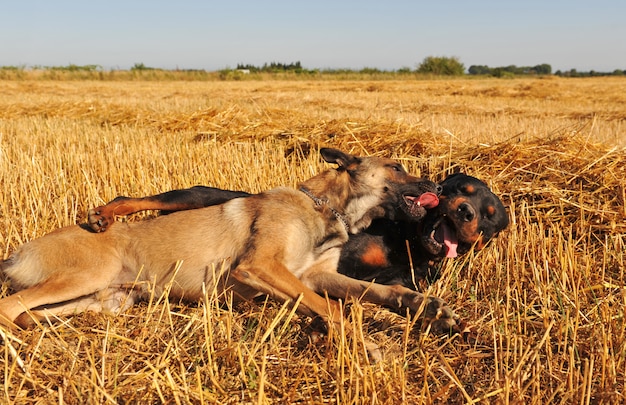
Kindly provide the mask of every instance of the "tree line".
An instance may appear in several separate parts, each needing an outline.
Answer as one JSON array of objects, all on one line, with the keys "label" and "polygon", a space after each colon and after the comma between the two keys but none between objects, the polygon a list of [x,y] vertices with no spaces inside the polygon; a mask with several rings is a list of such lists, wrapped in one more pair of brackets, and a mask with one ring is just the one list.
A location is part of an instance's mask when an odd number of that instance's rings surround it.
[{"label": "tree line", "polygon": [[534,66],[525,66],[519,67],[515,65],[511,65],[504,67],[497,67],[493,68],[485,65],[473,65],[469,67],[468,72],[471,75],[486,75],[498,77],[502,77],[508,75],[550,75],[552,72],[552,67],[548,64],[541,64]]},{"label": "tree line", "polygon": [[[466,70],[464,64],[456,57],[450,57],[428,56],[413,70],[405,66],[392,72],[402,74],[414,73],[441,76],[459,76],[467,74],[498,77],[519,76],[539,76],[552,74],[552,65],[545,63],[533,66],[520,66],[512,65],[497,67],[490,67],[486,65],[472,65]],[[384,73],[385,71],[374,68],[364,68],[359,70],[343,69],[309,69],[303,68],[301,62],[297,61],[288,64],[274,62],[260,66],[238,63],[236,70],[257,73],[263,72],[272,73],[282,72],[309,73],[363,73],[367,74]],[[554,75],[565,77],[621,76],[626,74],[626,70],[616,69],[611,72],[600,72],[592,70],[587,72],[572,69],[568,71],[557,70]]]},{"label": "tree line", "polygon": [[[456,57],[434,56],[428,56],[413,69],[405,67],[390,71],[367,67],[357,70],[345,68],[335,69],[331,68],[319,69],[306,69],[300,61],[287,63],[277,62],[264,63],[261,67],[247,63],[238,63],[235,69],[227,68],[215,72],[223,79],[238,78],[243,74],[277,74],[282,73],[302,75],[315,75],[324,74],[328,75],[353,74],[376,75],[400,75],[415,74],[439,76],[459,76],[466,75],[499,77],[555,75],[565,77],[626,76],[626,69],[616,69],[611,72],[586,71],[579,71],[572,69],[565,71],[558,70],[552,74],[552,65],[545,63],[533,66],[520,66],[512,65],[497,67],[492,67],[485,65],[472,65],[466,70],[465,65]],[[33,66],[30,70],[57,72],[96,73],[102,75],[105,70],[101,65],[79,65],[71,64],[67,66]],[[176,72],[189,73],[197,75],[208,74],[213,73],[202,69],[183,69],[167,70],[147,66],[143,63],[135,63],[128,71],[139,75],[150,72]],[[0,77],[3,72],[22,72],[26,70],[26,66],[0,66]],[[110,72],[125,71],[122,69],[115,69]]]}]

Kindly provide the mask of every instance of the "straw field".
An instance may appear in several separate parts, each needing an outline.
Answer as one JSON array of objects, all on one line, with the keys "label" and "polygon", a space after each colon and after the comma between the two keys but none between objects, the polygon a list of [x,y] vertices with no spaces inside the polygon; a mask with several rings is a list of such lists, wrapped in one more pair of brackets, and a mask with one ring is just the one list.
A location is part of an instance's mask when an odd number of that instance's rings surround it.
[{"label": "straw field", "polygon": [[[443,277],[426,290],[445,299],[475,330],[476,342],[424,334],[414,320],[370,304],[348,303],[349,322],[380,344],[385,360],[371,365],[363,348],[361,333],[347,337],[339,327],[326,330],[319,322],[292,313],[289,308],[270,300],[220,305],[210,290],[205,303],[177,303],[158,295],[118,316],[85,313],[24,331],[0,330],[0,404],[162,403],[296,403],[387,404],[450,403],[577,404],[626,402],[626,247],[626,80],[621,78],[567,79],[508,79],[372,81],[60,81],[30,80],[0,81],[0,248],[5,259],[17,246],[61,226],[84,222],[86,210],[120,195],[139,196],[199,184],[256,192],[280,185],[292,186],[325,168],[316,148],[329,145],[354,153],[397,157],[410,172],[439,181],[451,172],[462,171],[485,180],[508,208],[512,225],[482,251],[443,264]],[[9,294],[11,284],[2,279],[0,295]],[[150,213],[127,219],[144,220]]]}]

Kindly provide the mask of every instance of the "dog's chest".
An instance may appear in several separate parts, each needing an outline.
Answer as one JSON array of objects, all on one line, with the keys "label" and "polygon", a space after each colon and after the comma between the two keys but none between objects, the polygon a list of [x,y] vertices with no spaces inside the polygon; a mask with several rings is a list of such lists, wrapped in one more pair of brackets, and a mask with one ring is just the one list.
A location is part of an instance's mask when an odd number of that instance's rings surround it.
[{"label": "dog's chest", "polygon": [[285,236],[284,264],[296,277],[301,278],[310,269],[320,265],[336,269],[340,254],[341,248],[348,239],[348,235],[342,225],[333,224],[326,221],[319,221],[316,225],[307,228],[295,227],[291,232],[287,231]]}]

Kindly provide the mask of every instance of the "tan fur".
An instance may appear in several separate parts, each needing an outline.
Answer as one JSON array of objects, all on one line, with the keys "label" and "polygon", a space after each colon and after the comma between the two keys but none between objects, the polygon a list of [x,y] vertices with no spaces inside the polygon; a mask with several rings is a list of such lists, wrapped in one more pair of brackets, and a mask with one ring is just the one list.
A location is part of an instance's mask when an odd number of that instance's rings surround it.
[{"label": "tan fur", "polygon": [[[93,233],[84,226],[65,227],[21,246],[2,267],[18,292],[0,300],[0,323],[10,327],[13,322],[27,323],[30,314],[40,318],[47,314],[61,315],[90,310],[118,313],[149,294],[154,289],[158,293],[168,287],[170,298],[198,301],[204,297],[203,288],[231,291],[236,299],[249,299],[262,292],[282,301],[302,299],[298,310],[309,315],[318,314],[335,323],[340,322],[342,315],[336,301],[327,301],[320,293],[338,298],[355,297],[395,307],[406,307],[417,312],[424,303],[422,294],[401,287],[376,285],[348,278],[336,272],[340,249],[348,238],[348,231],[332,210],[342,213],[351,232],[358,232],[383,213],[380,208],[393,185],[420,181],[405,173],[398,173],[396,161],[374,157],[358,158],[332,150],[327,161],[339,164],[339,169],[326,171],[302,184],[312,194],[326,200],[326,204],[318,205],[302,191],[285,188],[278,188],[256,195],[201,209],[177,212],[151,220],[132,223],[114,223],[106,233]],[[455,315],[438,298],[429,298],[426,304],[426,317],[437,320],[434,326],[443,329],[455,328]],[[374,359],[380,359],[380,352],[374,343],[368,342],[368,348]]]}]

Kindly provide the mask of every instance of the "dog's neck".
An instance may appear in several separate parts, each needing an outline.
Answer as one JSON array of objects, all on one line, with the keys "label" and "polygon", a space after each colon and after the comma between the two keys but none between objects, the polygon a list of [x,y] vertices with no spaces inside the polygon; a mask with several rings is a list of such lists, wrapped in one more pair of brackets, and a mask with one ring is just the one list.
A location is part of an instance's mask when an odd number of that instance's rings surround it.
[{"label": "dog's neck", "polygon": [[326,207],[330,210],[340,223],[342,223],[347,232],[350,233],[350,225],[346,217],[327,203],[329,203],[328,199],[323,199],[316,196],[309,190],[303,186],[298,189],[306,195],[313,200],[316,206],[328,205]]},{"label": "dog's neck", "polygon": [[[374,201],[371,201],[369,197],[359,196],[354,193],[349,174],[344,171],[332,170],[327,170],[300,184],[299,189],[308,191],[307,195],[319,206],[317,200],[323,203],[326,207],[330,209],[340,222],[345,226],[348,233],[355,233],[367,227],[371,222],[372,218],[382,216],[382,213],[374,212],[379,210]],[[376,197],[371,196],[373,200],[377,200]]]}]

